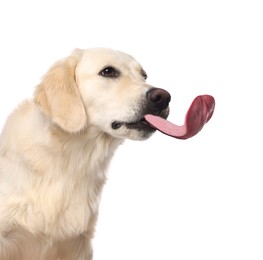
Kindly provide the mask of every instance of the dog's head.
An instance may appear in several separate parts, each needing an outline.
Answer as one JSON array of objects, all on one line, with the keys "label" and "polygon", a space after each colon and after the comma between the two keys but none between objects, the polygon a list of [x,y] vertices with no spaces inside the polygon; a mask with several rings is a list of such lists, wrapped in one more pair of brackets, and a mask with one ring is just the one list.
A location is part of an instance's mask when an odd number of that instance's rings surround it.
[{"label": "dog's head", "polygon": [[35,100],[45,114],[54,123],[65,131],[72,133],[83,131],[90,127],[94,127],[115,137],[120,138],[127,138],[135,140],[140,140],[148,138],[155,130],[146,123],[143,116],[147,114],[152,114],[167,118],[169,111],[170,94],[166,91],[162,89],[152,87],[145,82],[147,77],[146,73],[137,61],[130,56],[122,52],[101,48],[96,49],[76,50],[68,58],[61,60],[54,64],[44,77],[42,82],[37,87],[35,94]]}]

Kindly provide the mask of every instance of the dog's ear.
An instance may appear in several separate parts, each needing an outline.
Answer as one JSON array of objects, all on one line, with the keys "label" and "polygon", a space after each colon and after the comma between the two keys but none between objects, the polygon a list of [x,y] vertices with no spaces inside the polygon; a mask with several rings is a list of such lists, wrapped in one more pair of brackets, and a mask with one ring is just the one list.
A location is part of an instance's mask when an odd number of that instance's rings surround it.
[{"label": "dog's ear", "polygon": [[34,99],[37,104],[39,104],[44,113],[55,123],[68,132],[74,133],[79,131],[84,128],[87,120],[85,110],[75,78],[75,70],[81,54],[81,50],[76,49],[71,56],[59,61],[53,65],[43,78],[42,82],[36,88]]}]

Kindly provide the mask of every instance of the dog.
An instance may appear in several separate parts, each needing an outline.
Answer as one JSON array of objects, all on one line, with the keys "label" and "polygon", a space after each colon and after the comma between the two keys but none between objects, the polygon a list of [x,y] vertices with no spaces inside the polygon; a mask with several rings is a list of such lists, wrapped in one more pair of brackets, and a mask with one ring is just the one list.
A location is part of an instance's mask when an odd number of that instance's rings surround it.
[{"label": "dog", "polygon": [[3,128],[0,138],[0,260],[91,260],[93,253],[91,244],[94,233],[102,188],[105,183],[107,167],[116,149],[126,138],[134,140],[144,140],[150,137],[155,130],[145,122],[144,115],[152,114],[167,118],[169,113],[170,94],[166,91],[152,86],[146,83],[147,74],[139,63],[131,56],[122,52],[105,48],[95,48],[91,49],[76,49],[67,57],[56,62],[43,77],[42,81],[36,87],[32,98],[21,103],[8,118]]}]

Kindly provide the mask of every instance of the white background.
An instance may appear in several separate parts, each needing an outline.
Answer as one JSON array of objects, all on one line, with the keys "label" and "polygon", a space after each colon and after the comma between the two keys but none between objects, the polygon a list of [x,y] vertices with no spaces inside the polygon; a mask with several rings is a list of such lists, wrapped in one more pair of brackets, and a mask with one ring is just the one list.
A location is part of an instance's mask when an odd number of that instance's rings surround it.
[{"label": "white background", "polygon": [[179,140],[157,133],[149,140],[142,142],[127,141],[117,152],[109,170],[107,183],[103,193],[96,235],[94,240],[95,260],[113,259],[118,260],[174,260],[199,259],[206,260],[263,259],[263,203],[262,128],[263,46],[263,1],[224,0],[146,1],[141,0],[123,1],[118,0],[68,1],[19,1],[8,0],[0,2],[0,69],[1,73],[0,100],[0,126],[2,127],[7,116],[20,101],[30,96],[42,76],[53,62],[69,54],[73,48],[109,47],[129,53],[143,65],[148,74],[149,84],[167,89],[172,94],[170,121],[179,124],[183,122],[185,112],[196,95],[208,93],[216,98],[216,109],[212,119],[197,136],[186,141]]}]

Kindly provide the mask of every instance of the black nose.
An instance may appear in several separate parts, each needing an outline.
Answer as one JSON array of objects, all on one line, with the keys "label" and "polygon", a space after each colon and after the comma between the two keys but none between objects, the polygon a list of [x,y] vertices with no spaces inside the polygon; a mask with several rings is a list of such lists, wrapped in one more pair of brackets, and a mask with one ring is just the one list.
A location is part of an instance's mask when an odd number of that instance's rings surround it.
[{"label": "black nose", "polygon": [[152,88],[146,93],[147,99],[151,108],[158,111],[159,113],[163,110],[167,108],[171,99],[171,97],[169,93],[165,90],[160,88]]}]

